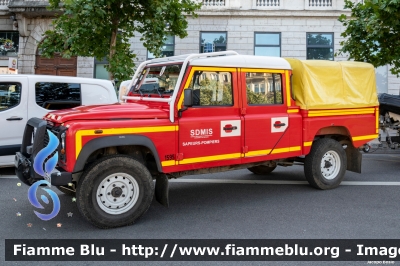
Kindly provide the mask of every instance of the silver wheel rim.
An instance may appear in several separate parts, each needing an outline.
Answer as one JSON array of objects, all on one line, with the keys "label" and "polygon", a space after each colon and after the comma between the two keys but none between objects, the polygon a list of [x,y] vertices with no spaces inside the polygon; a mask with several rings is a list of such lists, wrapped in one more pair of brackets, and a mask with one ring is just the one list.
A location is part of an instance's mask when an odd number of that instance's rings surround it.
[{"label": "silver wheel rim", "polygon": [[109,214],[118,215],[126,212],[130,210],[136,203],[138,199],[139,195],[139,186],[136,180],[131,175],[124,173],[116,173],[106,177],[99,185],[97,191],[96,198],[98,206],[104,211]]},{"label": "silver wheel rim", "polygon": [[331,150],[331,151],[326,152],[323,156],[321,162],[321,172],[324,178],[328,180],[333,180],[337,176],[339,172],[341,167],[341,163],[339,154],[336,152]]}]

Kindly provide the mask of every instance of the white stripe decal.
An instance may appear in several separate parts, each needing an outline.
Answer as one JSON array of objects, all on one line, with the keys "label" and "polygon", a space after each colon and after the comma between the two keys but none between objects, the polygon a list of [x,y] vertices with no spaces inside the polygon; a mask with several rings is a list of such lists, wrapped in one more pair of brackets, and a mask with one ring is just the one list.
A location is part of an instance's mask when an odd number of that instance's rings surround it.
[{"label": "white stripe decal", "polygon": [[[171,183],[205,183],[228,184],[259,184],[280,185],[308,185],[308,181],[292,181],[270,180],[241,180],[219,179],[186,179],[180,178],[182,179],[172,179],[168,181]],[[390,181],[343,181],[340,185],[355,186],[400,186],[400,182]],[[2,176],[0,174],[0,178],[9,179],[17,179],[17,176],[6,175]]]},{"label": "white stripe decal", "polygon": [[[281,185],[308,185],[308,181],[292,181],[270,180],[242,180],[220,179],[172,179],[168,182],[175,183],[206,183],[229,184],[260,184]],[[340,185],[359,186],[400,186],[400,182],[393,182],[387,181],[389,182],[375,181],[343,181]]]},{"label": "white stripe decal", "polygon": [[17,176],[9,175],[0,175],[0,178],[5,178],[12,179],[19,178]]}]

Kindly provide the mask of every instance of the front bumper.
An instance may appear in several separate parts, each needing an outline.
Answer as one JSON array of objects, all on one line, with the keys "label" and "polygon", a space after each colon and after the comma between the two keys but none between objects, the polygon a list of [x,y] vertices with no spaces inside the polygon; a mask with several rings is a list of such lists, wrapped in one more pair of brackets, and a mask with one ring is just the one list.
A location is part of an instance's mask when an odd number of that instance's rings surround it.
[{"label": "front bumper", "polygon": [[34,172],[31,161],[19,152],[17,152],[15,156],[15,168],[16,174],[21,181],[26,184],[30,186],[36,181],[46,179],[51,185],[60,186],[66,186],[72,182],[72,173],[66,172],[62,170],[55,169],[51,172],[50,177],[43,177]]},{"label": "front bumper", "polygon": [[16,174],[21,181],[26,184],[30,186],[36,181],[45,179],[52,185],[60,186],[63,185],[68,185],[72,180],[72,173],[66,172],[62,170],[56,168],[50,173],[49,177],[44,177],[38,174],[34,171],[33,164],[36,156],[40,150],[42,150],[45,145],[45,136],[47,128],[47,121],[37,118],[29,119],[25,128],[23,139],[20,152],[16,153],[14,162],[15,164]]}]

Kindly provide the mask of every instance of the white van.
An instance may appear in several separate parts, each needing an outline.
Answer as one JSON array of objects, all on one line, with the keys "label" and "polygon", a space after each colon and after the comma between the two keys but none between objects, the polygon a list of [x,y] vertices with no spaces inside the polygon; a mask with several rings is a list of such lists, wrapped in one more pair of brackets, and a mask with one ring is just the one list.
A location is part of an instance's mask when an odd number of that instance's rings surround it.
[{"label": "white van", "polygon": [[55,76],[47,75],[0,75],[0,167],[13,166],[15,153],[19,151],[26,122],[32,117],[42,117],[50,111],[75,107],[82,105],[107,104],[116,103],[117,99],[115,91],[111,82],[106,80],[72,77]]}]

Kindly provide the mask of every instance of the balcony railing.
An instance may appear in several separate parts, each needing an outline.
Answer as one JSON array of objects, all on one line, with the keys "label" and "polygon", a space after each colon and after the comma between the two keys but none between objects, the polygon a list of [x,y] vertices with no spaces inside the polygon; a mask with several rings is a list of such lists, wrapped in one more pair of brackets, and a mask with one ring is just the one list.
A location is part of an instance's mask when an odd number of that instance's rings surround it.
[{"label": "balcony railing", "polygon": [[256,2],[256,6],[259,7],[279,7],[280,5],[280,0],[257,0]]},{"label": "balcony railing", "polygon": [[9,2],[9,0],[0,0],[0,6],[8,6]]},{"label": "balcony railing", "polygon": [[332,7],[332,0],[309,0],[309,7]]},{"label": "balcony railing", "polygon": [[203,6],[225,6],[225,0],[203,0]]}]

